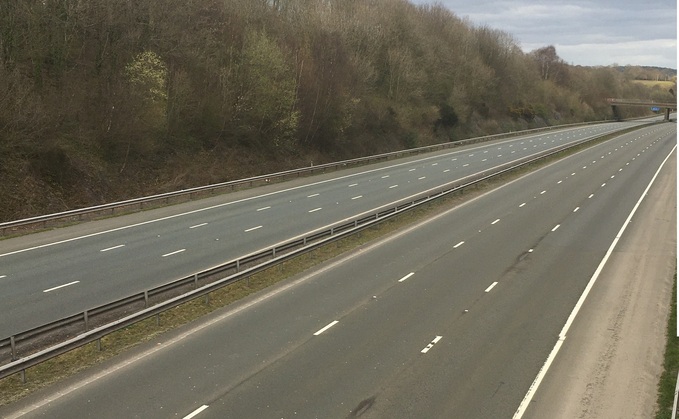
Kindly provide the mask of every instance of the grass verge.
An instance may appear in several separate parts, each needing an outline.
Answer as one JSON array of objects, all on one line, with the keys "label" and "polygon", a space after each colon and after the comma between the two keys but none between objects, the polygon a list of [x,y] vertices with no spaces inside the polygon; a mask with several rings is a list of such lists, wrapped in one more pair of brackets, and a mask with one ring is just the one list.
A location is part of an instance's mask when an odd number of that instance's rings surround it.
[{"label": "grass verge", "polygon": [[251,276],[248,281],[241,281],[210,293],[208,299],[199,298],[176,307],[150,319],[145,320],[101,338],[100,344],[94,342],[26,370],[26,383],[22,382],[21,375],[16,374],[0,381],[0,406],[9,404],[33,392],[114,357],[131,348],[156,337],[168,331],[197,320],[214,311],[279,282],[292,277],[325,261],[439,213],[521,176],[538,168],[632,130],[632,129],[603,137],[599,139],[570,149],[469,187],[464,190],[450,194],[445,197],[394,217],[374,226]]},{"label": "grass verge", "polygon": [[671,418],[674,399],[674,393],[679,371],[679,337],[677,337],[677,276],[675,271],[670,315],[668,320],[667,329],[667,338],[665,350],[664,365],[664,370],[661,376],[658,388],[657,410],[656,419],[667,419]]}]

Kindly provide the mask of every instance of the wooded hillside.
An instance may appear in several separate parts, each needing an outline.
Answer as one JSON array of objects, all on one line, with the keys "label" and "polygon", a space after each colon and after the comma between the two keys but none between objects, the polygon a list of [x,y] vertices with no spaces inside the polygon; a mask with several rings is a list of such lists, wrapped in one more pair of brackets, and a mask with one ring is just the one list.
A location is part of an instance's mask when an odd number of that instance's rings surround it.
[{"label": "wooded hillside", "polygon": [[402,0],[2,0],[0,10],[0,221],[13,219],[329,161],[481,135],[540,126],[612,118],[606,97],[673,99],[668,92],[629,82],[633,74],[611,67],[587,68],[565,64],[550,45],[526,55],[511,35],[486,27],[476,27],[439,5],[415,6]]}]

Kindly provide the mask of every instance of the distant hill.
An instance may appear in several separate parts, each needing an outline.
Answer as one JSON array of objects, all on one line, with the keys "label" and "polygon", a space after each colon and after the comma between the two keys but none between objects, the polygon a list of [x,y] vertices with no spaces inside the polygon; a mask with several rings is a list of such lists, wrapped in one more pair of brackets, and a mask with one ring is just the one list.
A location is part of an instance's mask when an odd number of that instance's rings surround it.
[{"label": "distant hill", "polygon": [[616,66],[615,69],[624,74],[628,79],[637,80],[671,81],[677,77],[677,71],[676,69],[648,66]]}]

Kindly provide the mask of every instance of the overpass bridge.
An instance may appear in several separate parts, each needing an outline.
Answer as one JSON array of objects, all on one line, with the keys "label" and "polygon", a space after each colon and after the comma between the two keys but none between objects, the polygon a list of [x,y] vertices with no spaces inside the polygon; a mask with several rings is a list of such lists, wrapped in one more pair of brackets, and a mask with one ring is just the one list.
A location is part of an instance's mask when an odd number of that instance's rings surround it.
[{"label": "overpass bridge", "polygon": [[677,104],[669,102],[658,102],[651,100],[625,99],[608,98],[607,101],[612,107],[614,115],[616,119],[620,119],[617,108],[619,106],[639,106],[664,109],[665,116],[664,120],[669,120],[669,117],[672,110],[677,110]]}]

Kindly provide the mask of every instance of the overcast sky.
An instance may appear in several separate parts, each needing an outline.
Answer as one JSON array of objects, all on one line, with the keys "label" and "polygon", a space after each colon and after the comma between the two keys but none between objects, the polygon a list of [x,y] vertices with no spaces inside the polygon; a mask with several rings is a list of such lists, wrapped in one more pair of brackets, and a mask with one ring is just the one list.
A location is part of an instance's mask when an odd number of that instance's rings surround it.
[{"label": "overcast sky", "polygon": [[[438,0],[462,19],[466,17],[476,26],[485,25],[511,34],[525,52],[548,45],[554,45],[559,56],[569,64],[589,66],[620,64],[618,65],[641,65],[677,68],[677,0],[598,0],[594,1],[574,0],[474,0]],[[434,0],[409,0],[416,4],[434,3]]]}]

